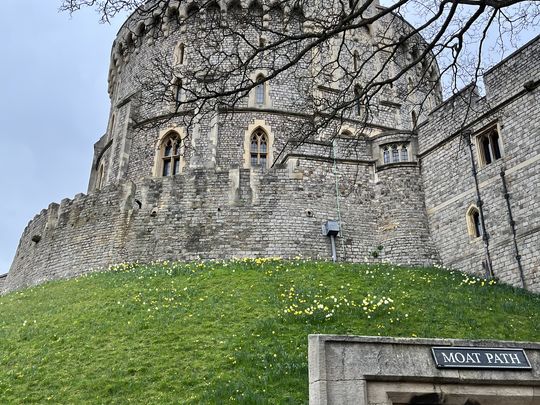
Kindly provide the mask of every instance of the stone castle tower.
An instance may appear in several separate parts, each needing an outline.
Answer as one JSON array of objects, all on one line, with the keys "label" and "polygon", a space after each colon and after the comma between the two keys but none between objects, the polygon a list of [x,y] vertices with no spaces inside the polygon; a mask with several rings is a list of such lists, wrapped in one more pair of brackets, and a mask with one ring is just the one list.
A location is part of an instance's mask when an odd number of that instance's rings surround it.
[{"label": "stone castle tower", "polygon": [[[330,219],[340,224],[334,255],[345,261],[387,261],[400,264],[425,265],[440,263],[479,274],[489,272],[507,282],[536,290],[540,288],[539,264],[540,224],[532,213],[540,210],[538,188],[530,187],[540,175],[537,152],[540,146],[539,121],[533,111],[540,98],[538,94],[540,40],[535,40],[489,72],[485,79],[489,94],[481,99],[471,87],[442,104],[437,65],[428,54],[426,64],[382,89],[367,107],[356,97],[339,117],[329,114],[332,104],[343,103],[343,94],[362,94],[365,76],[349,72],[380,71],[383,80],[420,52],[424,40],[414,35],[390,62],[367,58],[382,32],[404,32],[409,24],[391,14],[343,39],[348,51],[343,72],[326,62],[326,55],[336,51],[332,43],[299,61],[294,72],[272,75],[272,68],[287,60],[287,52],[264,54],[242,74],[224,68],[218,55],[235,53],[242,55],[248,43],[258,43],[261,48],[279,34],[300,35],[312,29],[303,17],[321,11],[313,5],[292,9],[255,2],[244,3],[234,1],[207,4],[202,11],[195,2],[169,2],[165,10],[153,1],[131,15],[120,30],[112,50],[109,83],[111,110],[107,131],[95,145],[88,192],[49,206],[31,221],[24,232],[11,268],[0,287],[8,291],[58,278],[69,277],[124,261],[183,260],[269,256],[331,259],[332,242],[320,229]],[[244,97],[204,103],[191,99],[194,87],[226,90],[247,84]],[[245,44],[231,37],[232,26],[245,22],[246,15],[252,20],[260,17],[260,25],[237,26],[235,31],[245,33]],[[472,177],[470,153],[462,141],[467,130],[477,173]],[[471,100],[476,107],[467,122],[459,121]],[[508,76],[518,68],[520,73],[517,81]],[[423,91],[427,80],[435,91]],[[421,105],[436,108],[429,115]]]}]

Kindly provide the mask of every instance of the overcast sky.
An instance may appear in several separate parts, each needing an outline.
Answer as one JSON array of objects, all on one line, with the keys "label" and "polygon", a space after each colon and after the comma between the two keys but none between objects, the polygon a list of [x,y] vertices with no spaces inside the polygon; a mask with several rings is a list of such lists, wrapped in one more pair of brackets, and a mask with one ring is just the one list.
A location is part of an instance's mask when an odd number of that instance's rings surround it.
[{"label": "overcast sky", "polygon": [[[75,194],[86,191],[93,152],[93,145],[105,131],[110,106],[107,91],[107,76],[111,45],[124,18],[117,17],[111,25],[99,24],[97,14],[91,10],[80,11],[72,17],[56,12],[61,0],[2,0],[2,22],[0,26],[0,76],[2,80],[0,103],[0,274],[8,271],[21,234],[29,220],[52,202],[60,202],[64,197],[73,198]],[[527,33],[522,43],[534,36],[539,31]]]},{"label": "overcast sky", "polygon": [[94,144],[105,131],[110,106],[107,91],[107,76],[111,45],[122,22],[120,17],[110,25],[100,24],[96,13],[88,9],[71,17],[67,14],[57,12],[60,0],[2,0],[2,22],[0,26],[0,76],[2,80],[0,103],[0,273],[7,273],[15,252],[19,238],[29,220],[51,203],[86,191]]}]

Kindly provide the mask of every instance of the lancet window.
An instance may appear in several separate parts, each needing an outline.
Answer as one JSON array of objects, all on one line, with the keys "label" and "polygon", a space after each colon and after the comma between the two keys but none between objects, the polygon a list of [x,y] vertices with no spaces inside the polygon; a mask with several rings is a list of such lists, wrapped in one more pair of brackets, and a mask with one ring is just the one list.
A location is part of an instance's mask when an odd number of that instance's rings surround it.
[{"label": "lancet window", "polygon": [[262,105],[265,104],[266,99],[265,95],[266,91],[266,82],[264,82],[264,78],[265,79],[263,75],[259,75],[256,80],[257,84],[255,88],[255,100],[256,104]]},{"label": "lancet window", "polygon": [[473,238],[478,238],[482,236],[482,230],[480,214],[479,209],[473,205],[468,209],[467,214],[467,223],[468,231],[469,235]]}]

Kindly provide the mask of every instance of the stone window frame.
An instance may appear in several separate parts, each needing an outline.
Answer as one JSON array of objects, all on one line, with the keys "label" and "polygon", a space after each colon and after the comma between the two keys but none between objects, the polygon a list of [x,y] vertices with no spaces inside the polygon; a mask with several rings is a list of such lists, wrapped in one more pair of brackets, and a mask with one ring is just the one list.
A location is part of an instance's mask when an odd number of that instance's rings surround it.
[{"label": "stone window frame", "polygon": [[482,237],[482,226],[481,222],[480,211],[478,207],[474,204],[471,204],[467,210],[466,215],[466,219],[468,234],[472,240],[476,240]]},{"label": "stone window frame", "polygon": [[268,157],[268,136],[262,128],[258,127],[251,135],[250,142],[250,165],[253,167],[258,166],[267,167]]},{"label": "stone window frame", "polygon": [[179,41],[176,45],[174,49],[173,56],[173,65],[176,66],[184,66],[186,62],[186,47],[184,43],[185,42]]},{"label": "stone window frame", "polygon": [[[270,95],[270,86],[269,81],[265,79],[268,77],[268,73],[264,70],[257,70],[250,75],[250,79],[252,82],[257,84],[250,92],[248,98],[248,107],[264,108],[268,108],[272,107],[272,103]],[[262,94],[262,103],[259,98]]]},{"label": "stone window frame", "polygon": [[[180,127],[176,127],[172,128],[168,128],[161,131],[159,138],[156,144],[154,156],[155,155],[154,165],[152,173],[154,177],[168,177],[180,174],[184,171],[185,163],[185,139],[186,137],[184,128]],[[178,153],[172,155],[168,158],[165,157],[165,149],[167,141],[173,138],[177,138],[179,143]],[[166,159],[170,159],[173,163],[172,167],[177,169],[172,169],[170,174],[166,175],[163,174],[164,167],[164,163]],[[175,161],[178,161],[178,166],[173,165]]]},{"label": "stone window frame", "polygon": [[[254,122],[248,126],[247,130],[244,133],[244,152],[243,156],[244,164],[244,168],[252,168],[252,167],[269,169],[273,162],[274,150],[274,142],[275,138],[270,126],[266,124],[265,120],[254,120]],[[263,166],[259,165],[253,166],[251,162],[252,155],[251,146],[252,137],[257,131],[261,131],[265,133],[267,140],[266,164]]]},{"label": "stone window frame", "polygon": [[504,155],[500,127],[498,121],[490,124],[476,134],[474,136],[474,141],[478,158],[479,167],[482,168],[493,164],[502,159]]},{"label": "stone window frame", "polygon": [[[402,142],[392,142],[380,145],[380,154],[383,165],[401,163],[412,162],[411,155],[410,153],[411,149],[410,142],[400,141]],[[404,151],[406,151],[407,159],[403,159],[404,155]]]}]

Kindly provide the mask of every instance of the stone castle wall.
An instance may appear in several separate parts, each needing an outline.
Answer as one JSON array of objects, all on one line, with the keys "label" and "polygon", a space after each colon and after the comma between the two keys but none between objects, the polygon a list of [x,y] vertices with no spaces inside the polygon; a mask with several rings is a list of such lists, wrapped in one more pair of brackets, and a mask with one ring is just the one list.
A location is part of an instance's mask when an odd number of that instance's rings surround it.
[{"label": "stone castle wall", "polygon": [[[130,16],[113,45],[110,82],[111,112],[107,131],[95,145],[88,193],[50,206],[34,218],[25,229],[8,276],[0,281],[0,290],[8,291],[54,279],[70,277],[124,261],[183,260],[270,256],[330,259],[330,239],[321,235],[321,226],[327,219],[341,220],[342,231],[337,240],[338,260],[365,262],[386,260],[394,263],[421,265],[438,263],[482,275],[483,239],[471,237],[466,218],[467,211],[477,200],[468,151],[461,135],[466,128],[475,133],[496,122],[499,128],[502,158],[488,165],[480,164],[477,144],[474,150],[494,272],[504,282],[524,286],[535,291],[540,290],[539,259],[540,234],[539,177],[540,122],[538,118],[539,38],[485,74],[488,95],[482,98],[471,86],[436,108],[429,116],[419,112],[420,126],[413,129],[412,112],[418,108],[425,71],[418,67],[376,96],[367,121],[358,113],[331,121],[324,129],[308,137],[298,131],[324,116],[312,100],[317,97],[333,98],[344,80],[337,78],[330,87],[316,81],[306,82],[303,74],[270,79],[265,105],[254,105],[252,94],[239,102],[234,111],[219,107],[194,113],[188,108],[177,111],[169,96],[153,103],[144,98],[152,91],[152,74],[156,57],[163,52],[172,59],[176,44],[196,45],[201,26],[207,24],[208,10],[184,28],[164,19],[162,36],[155,29],[156,21]],[[160,140],[171,129],[182,135],[185,149],[181,159],[182,173],[162,178]],[[249,167],[249,135],[260,126],[270,137],[267,167]],[[379,30],[399,32],[405,28],[389,17],[365,32],[345,39],[351,49],[369,49]],[[384,147],[407,147],[408,159],[390,163],[384,159]],[[514,238],[501,185],[501,168],[505,171],[516,232]],[[321,60],[300,61],[300,69],[314,69]],[[411,59],[410,50],[399,48],[401,62]],[[186,47],[186,69],[197,64]],[[426,103],[435,105],[440,96],[438,88]],[[163,14],[186,14],[185,5]],[[518,269],[514,242],[521,258],[523,277]],[[408,92],[409,79],[420,86],[418,91]],[[264,24],[277,24],[281,17],[276,15]],[[227,14],[227,2],[221,2],[222,12]],[[302,30],[301,24],[287,29]],[[256,38],[256,31],[245,34]]]},{"label": "stone castle wall", "polygon": [[[540,105],[540,95],[538,85],[540,81],[540,37],[489,71],[484,78],[487,92],[485,97],[479,97],[472,88],[466,89],[433,112],[419,133],[419,155],[425,192],[425,200],[431,235],[445,265],[476,274],[483,274],[484,244],[482,238],[471,237],[468,233],[466,215],[468,207],[478,204],[468,147],[461,131],[471,130],[473,153],[478,173],[479,188],[484,211],[494,275],[507,283],[517,286],[522,285],[516,254],[520,255],[525,286],[535,291],[540,291],[540,189],[537,185],[540,178],[540,117],[537,112]],[[494,124],[498,125],[502,157],[489,164],[483,164],[479,156],[480,148],[476,136],[482,129]],[[517,248],[516,252],[502,181],[501,170],[506,178],[511,213],[515,222]]]},{"label": "stone castle wall", "polygon": [[[328,219],[337,219],[336,190],[333,163],[294,158],[281,168],[266,172],[249,169],[234,169],[223,171],[208,169],[188,170],[182,175],[165,178],[145,178],[137,185],[130,181],[106,187],[98,192],[53,204],[34,218],[25,229],[4,289],[8,291],[60,278],[72,277],[115,263],[130,261],[217,259],[270,256],[317,258],[327,260],[331,258],[330,239],[321,235],[321,225]],[[418,168],[413,165],[381,171],[375,183],[372,165],[338,164],[341,215],[343,234],[337,241],[337,254],[340,260],[357,261],[374,261],[387,260],[407,264],[423,265],[433,263],[437,258],[427,233]],[[372,257],[372,251],[379,251],[379,258]]]}]

